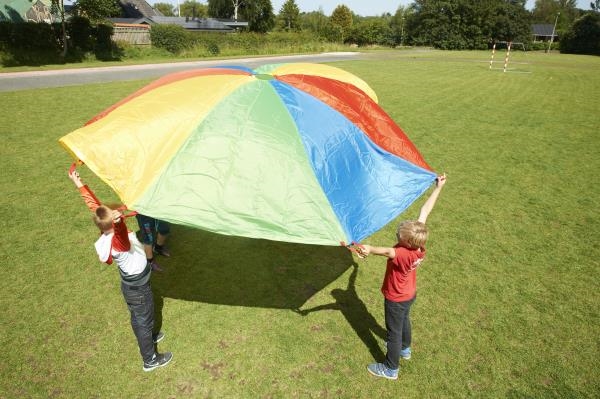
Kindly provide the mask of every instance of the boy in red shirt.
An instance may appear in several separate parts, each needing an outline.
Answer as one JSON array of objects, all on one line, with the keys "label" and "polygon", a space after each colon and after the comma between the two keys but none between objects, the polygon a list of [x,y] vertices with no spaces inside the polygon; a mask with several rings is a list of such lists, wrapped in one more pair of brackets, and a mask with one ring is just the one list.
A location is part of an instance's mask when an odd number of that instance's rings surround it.
[{"label": "boy in red shirt", "polygon": [[410,308],[416,297],[416,270],[421,263],[425,256],[425,245],[428,235],[428,231],[425,223],[428,216],[435,204],[443,186],[446,182],[445,174],[436,178],[436,186],[432,193],[422,207],[417,221],[405,221],[400,223],[397,232],[397,244],[393,247],[377,247],[366,244],[359,248],[361,257],[365,257],[371,254],[387,257],[387,267],[381,291],[385,298],[385,318],[387,333],[387,352],[385,362],[369,364],[366,369],[373,375],[389,379],[397,379],[399,368],[399,358],[410,359],[411,355],[411,327],[409,314]]},{"label": "boy in red shirt", "polygon": [[143,245],[139,241],[133,232],[129,232],[121,212],[102,205],[91,190],[83,184],[77,172],[73,170],[69,172],[69,177],[78,189],[87,206],[94,213],[93,220],[101,232],[100,238],[95,242],[95,248],[100,260],[108,264],[116,263],[121,277],[121,290],[130,312],[132,329],[136,337],[143,362],[143,370],[148,371],[167,365],[172,359],[172,352],[158,353],[155,349],[155,344],[165,336],[161,331],[153,335],[154,319],[154,309],[153,296],[150,284],[150,278],[152,266],[147,260]]}]

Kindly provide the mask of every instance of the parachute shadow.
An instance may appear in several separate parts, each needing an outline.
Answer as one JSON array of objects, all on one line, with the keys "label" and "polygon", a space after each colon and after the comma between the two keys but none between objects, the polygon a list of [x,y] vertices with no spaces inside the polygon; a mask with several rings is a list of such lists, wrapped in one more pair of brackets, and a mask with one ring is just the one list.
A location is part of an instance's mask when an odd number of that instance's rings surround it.
[{"label": "parachute shadow", "polygon": [[172,226],[169,241],[172,256],[168,258],[157,258],[165,272],[153,274],[152,283],[159,310],[161,306],[163,297],[191,301],[238,306],[290,309],[298,309],[316,293],[335,280],[354,264],[351,252],[341,247],[307,245],[221,235],[182,226]]}]

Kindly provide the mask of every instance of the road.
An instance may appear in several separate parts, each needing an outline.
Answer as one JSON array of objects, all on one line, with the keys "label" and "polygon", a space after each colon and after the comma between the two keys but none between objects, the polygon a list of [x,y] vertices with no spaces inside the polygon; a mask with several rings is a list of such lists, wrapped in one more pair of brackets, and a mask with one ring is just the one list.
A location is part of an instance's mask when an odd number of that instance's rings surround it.
[{"label": "road", "polygon": [[169,73],[197,68],[210,67],[222,65],[240,65],[253,68],[266,64],[292,62],[309,62],[316,63],[355,59],[359,59],[362,54],[358,52],[337,52],[333,53],[327,53],[304,55],[278,56],[268,57],[202,61],[139,65],[101,67],[40,71],[0,73],[0,92],[79,85],[117,81],[157,78]]}]

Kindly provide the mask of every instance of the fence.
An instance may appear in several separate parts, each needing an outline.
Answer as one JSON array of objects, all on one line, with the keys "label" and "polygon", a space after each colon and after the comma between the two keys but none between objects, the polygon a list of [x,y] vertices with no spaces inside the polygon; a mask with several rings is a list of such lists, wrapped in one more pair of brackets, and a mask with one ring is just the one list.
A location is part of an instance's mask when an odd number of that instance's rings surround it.
[{"label": "fence", "polygon": [[112,38],[113,41],[122,41],[127,42],[134,45],[151,45],[150,32],[150,26],[142,24],[128,24],[118,23],[114,25],[114,32]]}]

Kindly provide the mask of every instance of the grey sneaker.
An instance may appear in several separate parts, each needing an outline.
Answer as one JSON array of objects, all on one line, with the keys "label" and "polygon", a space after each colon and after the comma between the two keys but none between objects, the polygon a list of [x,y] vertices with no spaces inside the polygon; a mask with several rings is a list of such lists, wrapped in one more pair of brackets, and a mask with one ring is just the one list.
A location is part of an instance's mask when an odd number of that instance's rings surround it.
[{"label": "grey sneaker", "polygon": [[396,380],[398,376],[399,369],[394,370],[387,367],[382,363],[375,363],[367,365],[367,370],[373,375],[378,377],[382,377],[387,379]]},{"label": "grey sneaker", "polygon": [[172,359],[173,356],[171,352],[166,352],[162,354],[156,352],[154,356],[150,362],[144,362],[143,367],[143,371],[148,372],[160,367],[166,366]]},{"label": "grey sneaker", "polygon": [[165,336],[163,332],[161,331],[160,330],[157,334],[153,334],[153,342],[156,343],[161,342],[164,337]]}]

